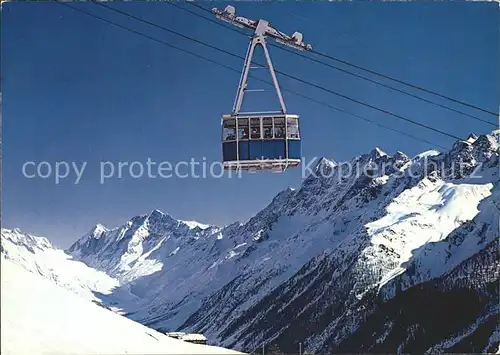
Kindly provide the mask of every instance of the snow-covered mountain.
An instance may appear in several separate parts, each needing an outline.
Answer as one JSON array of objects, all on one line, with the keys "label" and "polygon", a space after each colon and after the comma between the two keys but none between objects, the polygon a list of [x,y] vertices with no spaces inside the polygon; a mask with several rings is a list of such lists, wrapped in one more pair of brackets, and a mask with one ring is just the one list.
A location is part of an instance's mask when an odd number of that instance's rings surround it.
[{"label": "snow-covered mountain", "polygon": [[54,282],[54,283],[71,291],[86,299],[99,302],[98,294],[109,294],[113,289],[119,285],[117,280],[107,275],[105,272],[94,269],[81,262],[73,260],[73,258],[62,250],[55,248],[46,238],[33,236],[22,232],[18,229],[1,229],[1,251],[4,258],[31,272],[39,275]]},{"label": "snow-covered mountain", "polygon": [[[377,149],[341,164],[322,159],[298,189],[287,189],[278,194],[266,207],[247,222],[218,227],[180,221],[157,210],[134,218],[113,230],[98,225],[69,248],[67,252],[90,267],[105,273],[119,284],[109,292],[99,293],[99,299],[106,305],[120,310],[130,318],[159,330],[185,330],[202,332],[213,342],[227,347],[250,351],[262,345],[274,343],[287,352],[296,352],[300,341],[304,350],[316,352],[340,351],[353,352],[380,350],[389,352],[432,351],[455,349],[462,351],[484,351],[498,348],[500,330],[492,320],[498,316],[496,305],[499,271],[498,249],[500,200],[499,183],[499,131],[457,142],[449,152],[427,151],[411,159],[399,151],[391,156]],[[440,325],[439,331],[434,329],[434,316],[441,315],[441,322],[450,318],[446,310],[459,310],[457,300],[471,303],[473,309],[466,317]],[[421,304],[418,298],[426,299],[433,307],[415,309]],[[478,341],[478,328],[484,336]]]},{"label": "snow-covered mountain", "polygon": [[204,238],[217,232],[218,228],[200,224],[192,221],[188,222],[177,220],[158,210],[154,210],[148,215],[143,215],[135,217],[122,226],[110,230],[99,224],[93,227],[91,231],[74,243],[68,250],[74,257],[85,262],[89,266],[101,270],[118,279],[123,284],[154,273],[160,271],[165,261],[174,256],[180,248],[200,238]]},{"label": "snow-covered mountain", "polygon": [[1,278],[2,288],[1,300],[2,304],[1,321],[1,353],[14,355],[23,354],[174,354],[239,354],[236,352],[217,347],[191,344],[171,338],[89,302],[27,270],[2,256]]}]

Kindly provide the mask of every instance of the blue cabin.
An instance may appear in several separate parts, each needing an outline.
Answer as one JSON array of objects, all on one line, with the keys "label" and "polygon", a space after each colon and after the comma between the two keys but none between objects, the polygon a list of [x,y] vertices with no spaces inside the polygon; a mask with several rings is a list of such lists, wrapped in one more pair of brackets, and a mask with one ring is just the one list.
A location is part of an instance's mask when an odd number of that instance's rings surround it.
[{"label": "blue cabin", "polygon": [[[212,12],[219,19],[241,28],[246,28],[254,31],[253,35],[249,37],[250,41],[231,114],[222,116],[222,153],[224,170],[262,170],[283,171],[289,167],[297,167],[301,160],[301,140],[299,128],[299,115],[288,114],[266,43],[266,38],[272,38],[279,43],[298,50],[312,50],[312,46],[303,42],[303,34],[296,31],[290,36],[278,30],[265,20],[253,20],[237,15],[234,6],[227,5],[224,10],[213,8]],[[240,113],[245,93],[253,91],[264,91],[247,88],[250,68],[265,68],[269,70],[281,108],[280,112],[252,112]],[[257,47],[262,47],[267,66],[256,62],[257,66],[252,66],[252,58]]]},{"label": "blue cabin", "polygon": [[222,145],[223,165],[226,170],[275,170],[282,171],[289,167],[297,167],[301,160],[301,142],[299,126],[299,116],[291,114],[277,114],[273,115],[251,114],[240,115],[223,115],[222,120]]}]

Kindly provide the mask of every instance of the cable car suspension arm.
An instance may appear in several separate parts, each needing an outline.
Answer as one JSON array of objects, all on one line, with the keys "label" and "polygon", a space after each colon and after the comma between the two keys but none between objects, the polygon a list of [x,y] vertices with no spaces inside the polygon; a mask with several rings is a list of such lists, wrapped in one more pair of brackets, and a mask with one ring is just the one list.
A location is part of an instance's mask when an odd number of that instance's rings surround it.
[{"label": "cable car suspension arm", "polygon": [[239,83],[237,92],[233,106],[233,115],[239,115],[242,104],[244,95],[247,90],[247,85],[249,69],[256,68],[251,66],[253,56],[255,49],[258,45],[262,46],[266,60],[280,104],[282,113],[286,115],[286,108],[273,65],[266,44],[266,37],[272,38],[281,43],[299,50],[312,50],[312,46],[303,42],[301,33],[295,32],[291,37],[277,30],[270,25],[269,22],[261,19],[257,21],[252,20],[239,16],[235,16],[235,7],[228,5],[223,11],[216,8],[211,9],[218,19],[232,24],[238,27],[251,29],[255,34],[251,37]]}]

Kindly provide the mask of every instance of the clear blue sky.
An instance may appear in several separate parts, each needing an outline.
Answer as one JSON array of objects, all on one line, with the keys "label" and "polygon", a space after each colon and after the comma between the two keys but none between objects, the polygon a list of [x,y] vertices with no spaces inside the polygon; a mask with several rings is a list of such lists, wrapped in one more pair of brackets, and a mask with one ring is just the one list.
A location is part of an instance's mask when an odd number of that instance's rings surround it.
[{"label": "clear blue sky", "polygon": [[[220,114],[230,112],[239,75],[87,16],[55,3],[3,3],[2,20],[3,163],[3,226],[46,236],[58,245],[67,246],[98,222],[113,228],[134,216],[157,208],[178,218],[222,225],[237,220],[246,220],[268,203],[276,193],[289,186],[298,187],[301,182],[301,169],[291,170],[283,174],[266,173],[246,175],[241,179],[178,179],[134,179],[128,176],[99,184],[99,161],[146,161],[148,157],[158,162],[206,158],[210,162],[220,160]],[[315,49],[354,63],[495,111],[499,103],[498,42],[498,3],[362,3],[290,2],[236,2],[237,12],[254,19],[266,18],[285,33],[300,30]],[[284,92],[288,109],[301,115],[304,156],[308,159],[324,156],[340,162],[369,151],[376,146],[391,154],[398,150],[413,155],[433,147]],[[462,137],[472,132],[483,133],[493,130],[489,126],[271,48],[272,56],[276,68]],[[118,8],[245,56],[247,43],[244,37],[161,2],[143,3],[112,3]],[[445,146],[451,146],[453,140],[280,76],[280,85]],[[81,8],[239,69],[241,61],[114,13],[92,3],[73,4]],[[75,185],[73,175],[56,186],[53,179],[25,179],[20,169],[25,161],[62,161],[89,162],[79,185]],[[254,93],[246,108],[257,110],[278,108],[274,92]],[[224,2],[204,2],[204,7],[225,6]],[[495,122],[495,118],[477,112],[482,117]]]}]

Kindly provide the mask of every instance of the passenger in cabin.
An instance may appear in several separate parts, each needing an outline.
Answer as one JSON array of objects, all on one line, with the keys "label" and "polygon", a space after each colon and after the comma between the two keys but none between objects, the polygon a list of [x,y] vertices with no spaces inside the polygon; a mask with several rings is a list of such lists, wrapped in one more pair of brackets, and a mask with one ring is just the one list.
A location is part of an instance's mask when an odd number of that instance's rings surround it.
[{"label": "passenger in cabin", "polygon": [[235,129],[233,128],[225,128],[224,131],[224,140],[226,141],[231,140],[235,140]]},{"label": "passenger in cabin", "polygon": [[284,128],[282,127],[275,127],[275,138],[284,138]]},{"label": "passenger in cabin", "polygon": [[288,137],[291,138],[299,138],[298,129],[298,127],[296,126],[289,126],[288,129]]},{"label": "passenger in cabin", "polygon": [[251,130],[251,138],[254,139],[259,139],[260,137],[260,128],[258,127],[252,127]]},{"label": "passenger in cabin", "polygon": [[248,139],[248,127],[242,127],[240,128],[239,129],[239,139]]},{"label": "passenger in cabin", "polygon": [[249,138],[249,123],[248,119],[244,118],[240,118],[239,120],[238,118],[238,138],[241,140],[245,140]]},{"label": "passenger in cabin", "polygon": [[273,137],[273,122],[272,118],[266,118],[268,117],[264,118],[263,119],[263,138],[266,139],[272,139]]},{"label": "passenger in cabin", "polygon": [[267,139],[272,139],[273,135],[272,134],[272,126],[268,127],[264,127],[264,138]]},{"label": "passenger in cabin", "polygon": [[260,129],[260,118],[251,118],[250,122],[251,134],[251,139],[259,139],[261,138]]},{"label": "passenger in cabin", "polygon": [[234,129],[226,129],[228,128],[224,129],[224,140],[227,141],[234,141],[235,139]]},{"label": "passenger in cabin", "polygon": [[288,138],[298,139],[299,137],[299,133],[298,120],[294,118],[288,118],[287,121],[288,130],[287,128]]}]

